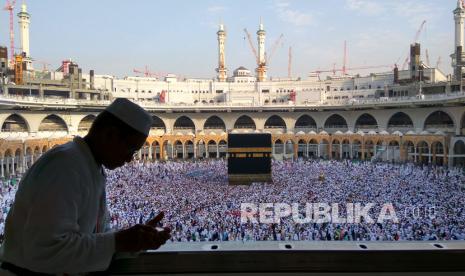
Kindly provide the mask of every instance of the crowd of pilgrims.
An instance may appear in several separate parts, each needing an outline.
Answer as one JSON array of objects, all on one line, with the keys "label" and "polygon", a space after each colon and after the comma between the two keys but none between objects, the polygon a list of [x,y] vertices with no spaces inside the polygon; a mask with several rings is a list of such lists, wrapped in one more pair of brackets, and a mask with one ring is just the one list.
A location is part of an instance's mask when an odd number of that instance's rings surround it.
[{"label": "crowd of pilgrims", "polygon": [[[401,164],[346,161],[298,160],[272,161],[272,183],[255,183],[238,186],[228,185],[227,174],[227,161],[222,159],[209,159],[192,161],[134,162],[112,171],[107,171],[107,202],[109,209],[108,221],[112,229],[122,229],[138,223],[144,223],[161,211],[165,212],[164,224],[172,228],[171,242],[286,240],[338,240],[359,241],[438,240],[465,240],[465,175],[462,169]],[[303,207],[306,202],[339,203],[342,218],[345,203],[375,204],[370,213],[376,223],[369,223],[364,219],[359,223],[298,223],[290,216],[277,223],[241,223],[241,203],[301,203]],[[0,233],[2,234],[6,215],[14,199],[16,185],[6,182],[1,187]],[[386,220],[381,223],[375,221],[383,203],[392,203],[399,221]]]}]

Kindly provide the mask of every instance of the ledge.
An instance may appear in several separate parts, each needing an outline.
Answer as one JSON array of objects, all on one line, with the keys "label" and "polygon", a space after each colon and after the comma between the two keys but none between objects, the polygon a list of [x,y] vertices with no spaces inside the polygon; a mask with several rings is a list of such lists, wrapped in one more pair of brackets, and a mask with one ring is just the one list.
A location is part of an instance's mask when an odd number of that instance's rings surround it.
[{"label": "ledge", "polygon": [[343,241],[321,242],[282,242],[207,242],[167,244],[159,250],[144,252],[133,258],[115,260],[110,267],[110,272],[116,275],[121,274],[194,273],[262,273],[266,272],[285,273],[292,273],[311,272],[315,273],[330,272],[358,273],[365,272],[465,272],[465,241],[395,242],[347,242]]}]

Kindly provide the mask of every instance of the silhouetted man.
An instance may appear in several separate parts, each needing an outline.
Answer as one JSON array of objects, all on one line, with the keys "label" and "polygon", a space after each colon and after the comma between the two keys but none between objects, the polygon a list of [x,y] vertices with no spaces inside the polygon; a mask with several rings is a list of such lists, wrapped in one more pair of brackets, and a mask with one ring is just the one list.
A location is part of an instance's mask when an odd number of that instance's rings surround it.
[{"label": "silhouetted man", "polygon": [[164,218],[162,212],[146,224],[139,224],[123,231],[111,232],[108,228],[108,214],[105,197],[105,175],[103,167],[112,170],[119,167],[132,160],[134,155],[144,144],[152,124],[152,118],[146,111],[136,104],[126,99],[117,99],[97,116],[85,138],[76,137],[73,141],[50,150],[37,160],[22,178],[12,207],[6,219],[4,248],[0,258],[3,262],[1,268],[5,271],[18,275],[38,275],[64,273],[78,273],[104,270],[108,267],[115,252],[136,252],[142,250],[159,248],[170,236],[170,229],[157,230],[155,226]]}]

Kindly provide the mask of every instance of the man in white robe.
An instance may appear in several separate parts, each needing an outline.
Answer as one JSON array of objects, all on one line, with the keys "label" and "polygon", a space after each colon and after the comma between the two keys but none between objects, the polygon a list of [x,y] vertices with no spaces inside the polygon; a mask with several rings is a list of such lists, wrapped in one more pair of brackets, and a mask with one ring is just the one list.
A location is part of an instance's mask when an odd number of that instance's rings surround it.
[{"label": "man in white robe", "polygon": [[107,212],[105,194],[105,176],[103,167],[112,170],[132,160],[133,156],[144,144],[152,123],[151,116],[139,106],[126,99],[117,99],[96,118],[87,136],[83,138],[76,137],[73,141],[50,150],[34,163],[21,180],[13,205],[6,219],[4,248],[0,251],[1,269],[15,275],[45,275],[66,273],[70,274],[100,271],[107,269],[115,252],[135,252],[148,249],[157,249],[170,237],[169,228],[159,231],[155,227],[163,217],[162,212],[147,224],[140,224],[118,232],[107,231]]}]

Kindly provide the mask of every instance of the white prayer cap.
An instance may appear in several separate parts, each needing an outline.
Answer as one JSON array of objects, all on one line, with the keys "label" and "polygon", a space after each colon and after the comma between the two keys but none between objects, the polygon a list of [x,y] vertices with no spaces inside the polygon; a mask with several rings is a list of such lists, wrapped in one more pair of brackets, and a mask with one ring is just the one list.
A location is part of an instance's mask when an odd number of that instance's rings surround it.
[{"label": "white prayer cap", "polygon": [[105,110],[113,115],[125,123],[139,132],[148,135],[153,122],[153,120],[150,114],[137,104],[132,102],[125,98],[116,98]]}]

